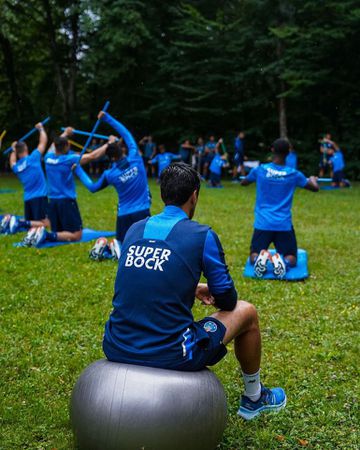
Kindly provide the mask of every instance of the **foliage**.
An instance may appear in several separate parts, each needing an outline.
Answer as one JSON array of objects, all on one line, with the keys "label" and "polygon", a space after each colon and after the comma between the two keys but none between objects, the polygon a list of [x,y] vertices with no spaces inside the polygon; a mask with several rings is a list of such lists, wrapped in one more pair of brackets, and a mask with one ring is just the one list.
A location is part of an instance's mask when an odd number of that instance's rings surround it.
[{"label": "foliage", "polygon": [[[298,448],[355,450],[359,448],[359,388],[358,369],[359,279],[354,257],[358,235],[358,220],[359,184],[348,190],[322,191],[316,195],[302,190],[296,194],[294,205],[294,219],[299,245],[308,251],[311,276],[307,281],[298,283],[268,282],[244,279],[241,274],[247,256],[252,231],[255,190],[225,183],[225,190],[202,189],[195,219],[212,226],[220,236],[239,295],[255,304],[259,312],[263,338],[262,380],[269,386],[281,385],[286,389],[288,397],[287,408],[277,415],[266,415],[250,423],[243,422],[236,415],[242,384],[231,344],[227,357],[213,369],[224,384],[228,400],[229,420],[220,449],[294,449]],[[115,263],[93,263],[86,257],[91,244],[76,244],[44,250],[13,248],[12,243],[19,239],[19,235],[11,237],[0,236],[2,248],[0,318],[0,448],[5,450],[20,449],[71,449],[73,444],[69,420],[69,401],[72,388],[81,371],[94,360],[103,357],[101,346],[103,330],[110,311],[116,267]],[[79,186],[79,202],[85,225],[99,229],[113,229],[116,215],[116,193],[108,188],[94,196]],[[0,180],[0,187],[14,187],[18,193],[1,195],[2,212],[22,213],[23,205],[19,181],[10,178]],[[161,207],[158,185],[152,183],[153,213],[159,212]],[[194,308],[197,320],[212,311],[199,305]]]},{"label": "foliage", "polygon": [[360,115],[360,59],[358,49],[360,45],[360,9],[357,0],[326,0],[320,1],[286,0],[227,0],[223,2],[196,0],[164,2],[157,0],[150,3],[142,0],[31,0],[25,3],[17,0],[1,0],[2,20],[0,27],[0,121],[8,131],[8,139],[50,112],[56,126],[71,122],[78,127],[88,128],[97,110],[107,97],[111,99],[113,112],[123,118],[141,135],[151,132],[160,141],[174,144],[184,137],[196,138],[200,134],[218,133],[226,138],[231,149],[235,130],[246,129],[248,136],[248,152],[261,159],[259,142],[269,143],[279,135],[279,106],[286,112],[288,134],[306,165],[306,172],[316,172],[318,160],[318,137],[328,129],[345,152],[351,177],[360,177],[359,149],[360,145],[360,130],[357,125]]}]

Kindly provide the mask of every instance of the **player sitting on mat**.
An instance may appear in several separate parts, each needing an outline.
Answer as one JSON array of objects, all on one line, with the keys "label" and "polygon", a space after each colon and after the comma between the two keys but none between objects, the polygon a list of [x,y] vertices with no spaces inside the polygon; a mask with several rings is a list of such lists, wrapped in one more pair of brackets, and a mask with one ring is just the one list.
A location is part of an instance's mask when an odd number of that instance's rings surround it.
[{"label": "player sitting on mat", "polygon": [[47,186],[45,176],[41,164],[42,156],[45,152],[48,139],[42,123],[39,123],[35,125],[39,132],[39,142],[37,148],[30,154],[26,143],[21,141],[13,142],[9,160],[10,166],[22,184],[24,189],[24,219],[17,219],[16,216],[6,215],[3,219],[1,224],[2,232],[11,234],[15,233],[21,229],[25,230],[34,227],[48,226],[49,224],[47,217]]},{"label": "player sitting on mat", "polygon": [[210,173],[209,182],[209,187],[216,188],[222,188],[221,181],[222,168],[230,167],[228,162],[226,152],[224,155],[220,155],[219,145],[223,143],[222,139],[220,139],[214,151],[214,156],[210,164],[209,169]]},{"label": "player sitting on mat", "polygon": [[[77,154],[71,151],[68,137],[72,135],[72,128],[68,126],[61,136],[55,139],[54,144],[50,149],[45,156],[45,164],[48,183],[48,195],[49,199],[48,214],[51,226],[51,232],[47,231],[45,227],[31,228],[26,238],[29,246],[37,246],[47,240],[52,242],[63,241],[73,242],[81,240],[82,234],[82,222],[76,198],[76,193],[74,177],[74,170],[76,165],[83,165],[96,160],[102,157],[108,147],[108,143],[90,153],[85,154],[81,157]],[[109,138],[109,143],[115,142],[116,138],[114,135]]]},{"label": "player sitting on mat", "polygon": [[133,137],[126,127],[116,120],[110,114],[100,111],[98,118],[112,126],[120,135],[123,139],[128,151],[128,155],[126,157],[118,143],[113,143],[109,145],[106,152],[112,163],[112,167],[104,172],[97,182],[94,183],[84,172],[78,174],[81,181],[91,192],[96,192],[111,185],[115,188],[118,194],[118,203],[116,229],[116,240],[108,247],[106,238],[99,238],[90,253],[91,258],[97,260],[112,258],[113,259],[118,259],[120,252],[120,246],[128,229],[133,223],[150,216],[150,193],[148,184],[146,171],[141,154]]},{"label": "player sitting on mat", "polygon": [[[124,239],[115,286],[115,294],[113,300],[113,310],[105,327],[103,347],[106,356],[111,361],[184,371],[196,371],[215,364],[225,356],[227,344],[234,339],[235,353],[243,372],[245,391],[241,399],[238,414],[249,421],[263,411],[277,411],[286,405],[286,395],[282,388],[267,389],[260,382],[261,336],[255,307],[247,302],[237,300],[237,293],[225,262],[224,253],[217,235],[210,227],[192,221],[198,199],[200,187],[200,175],[191,167],[183,163],[174,163],[161,173],[161,196],[165,206],[162,213],[134,224],[128,231]],[[213,305],[218,311],[196,323],[191,312],[195,296],[205,305]],[[202,272],[207,280],[207,284],[199,283]]]},{"label": "player sitting on mat", "polygon": [[[271,150],[273,154],[273,162],[252,169],[248,176],[241,183],[244,187],[256,181],[256,198],[254,231],[251,243],[250,260],[254,265],[254,272],[256,276],[261,278],[266,272],[268,259],[273,265],[275,274],[279,279],[285,276],[287,268],[295,266],[297,261],[297,243],[294,229],[292,223],[291,209],[295,188],[301,187],[314,192],[320,190],[315,177],[306,178],[300,171],[286,166],[286,158],[289,152],[289,142],[285,139],[276,139],[272,145]],[[277,253],[271,256],[267,248],[274,242]]]}]

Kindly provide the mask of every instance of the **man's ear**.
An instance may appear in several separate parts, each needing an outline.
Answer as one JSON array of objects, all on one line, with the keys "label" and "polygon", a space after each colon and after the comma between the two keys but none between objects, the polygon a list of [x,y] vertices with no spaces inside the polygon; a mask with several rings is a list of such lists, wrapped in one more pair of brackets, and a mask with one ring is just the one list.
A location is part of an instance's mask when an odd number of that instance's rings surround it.
[{"label": "man's ear", "polygon": [[196,190],[192,193],[191,198],[191,203],[194,205],[196,205],[198,198],[198,191]]}]

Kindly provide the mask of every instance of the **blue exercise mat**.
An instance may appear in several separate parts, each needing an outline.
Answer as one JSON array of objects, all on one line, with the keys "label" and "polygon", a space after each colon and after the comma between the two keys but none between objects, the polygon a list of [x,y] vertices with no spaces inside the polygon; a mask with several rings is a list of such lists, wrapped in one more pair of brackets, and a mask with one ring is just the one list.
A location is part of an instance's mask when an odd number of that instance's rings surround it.
[{"label": "blue exercise mat", "polygon": [[329,185],[327,186],[322,186],[321,185],[320,190],[336,190],[341,188],[337,186],[333,186]]},{"label": "blue exercise mat", "polygon": [[[308,256],[306,251],[302,249],[298,249],[297,258],[297,264],[295,267],[289,268],[288,267],[286,275],[282,280],[294,281],[303,280],[309,277],[308,266]],[[248,258],[244,270],[243,275],[244,277],[257,278],[254,273],[254,266],[250,262],[250,258]],[[268,270],[261,279],[270,280],[279,280],[274,274],[272,268],[273,268],[272,264],[268,260]],[[275,254],[275,250],[269,250],[272,255]]]},{"label": "blue exercise mat", "polygon": [[84,228],[83,231],[82,237],[80,241],[70,242],[50,242],[46,241],[37,248],[47,248],[60,246],[64,245],[80,243],[84,242],[88,242],[99,238],[100,237],[110,237],[115,236],[116,232],[106,231],[101,231]]}]

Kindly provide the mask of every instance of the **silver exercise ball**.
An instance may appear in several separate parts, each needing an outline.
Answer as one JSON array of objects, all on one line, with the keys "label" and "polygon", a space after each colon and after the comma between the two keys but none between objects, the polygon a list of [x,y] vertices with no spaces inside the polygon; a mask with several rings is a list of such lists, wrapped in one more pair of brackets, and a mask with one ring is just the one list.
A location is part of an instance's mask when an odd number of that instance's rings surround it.
[{"label": "silver exercise ball", "polygon": [[213,373],[206,369],[198,372],[184,372],[117,363],[102,359],[88,366],[80,376],[73,390],[71,401],[71,420],[77,445],[80,449],[93,450],[214,450],[220,441],[226,424],[227,410],[225,394],[222,385]]}]

